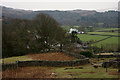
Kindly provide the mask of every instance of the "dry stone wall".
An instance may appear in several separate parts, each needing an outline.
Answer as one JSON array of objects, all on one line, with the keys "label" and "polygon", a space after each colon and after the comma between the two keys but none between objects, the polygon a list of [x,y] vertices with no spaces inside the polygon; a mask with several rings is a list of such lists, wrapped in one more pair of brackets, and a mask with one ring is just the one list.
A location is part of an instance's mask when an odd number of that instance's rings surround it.
[{"label": "dry stone wall", "polygon": [[65,52],[64,50],[64,53],[77,58],[75,59],[77,60],[67,61],[48,61],[44,60],[43,62],[43,60],[39,61],[17,61],[16,63],[6,64],[2,64],[2,70],[10,69],[14,69],[20,67],[36,66],[48,66],[57,67],[70,66],[75,66],[89,63],[89,58],[85,58],[85,57],[81,55],[75,54],[69,52]]}]

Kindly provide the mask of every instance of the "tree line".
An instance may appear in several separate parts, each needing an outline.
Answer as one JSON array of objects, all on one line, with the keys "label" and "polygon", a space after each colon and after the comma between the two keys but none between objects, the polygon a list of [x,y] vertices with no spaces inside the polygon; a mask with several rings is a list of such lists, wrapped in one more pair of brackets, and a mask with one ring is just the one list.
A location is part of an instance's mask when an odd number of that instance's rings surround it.
[{"label": "tree line", "polygon": [[59,10],[51,11],[52,10],[46,11],[34,11],[18,10],[6,7],[2,7],[3,16],[13,18],[27,19],[31,19],[37,15],[37,14],[42,13],[48,14],[58,21],[61,25],[68,26],[72,26],[76,25],[84,27],[92,26],[95,27],[104,27],[102,28],[107,27],[105,28],[116,27],[117,29],[118,25],[118,19],[120,19],[119,16],[119,12],[117,11],[110,11],[100,12],[83,10],[79,10],[63,11],[57,11]]}]

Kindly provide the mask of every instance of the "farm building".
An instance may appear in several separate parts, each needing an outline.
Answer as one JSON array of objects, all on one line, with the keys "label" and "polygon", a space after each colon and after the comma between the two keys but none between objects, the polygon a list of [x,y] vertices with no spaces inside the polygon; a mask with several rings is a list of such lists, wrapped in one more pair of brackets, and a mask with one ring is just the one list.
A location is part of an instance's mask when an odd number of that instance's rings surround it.
[{"label": "farm building", "polygon": [[79,34],[84,34],[84,32],[82,31],[80,32],[76,29],[71,28],[69,32],[70,33],[72,33],[74,31],[78,33]]},{"label": "farm building", "polygon": [[71,28],[69,32],[69,33],[73,33],[71,32],[76,31],[78,34],[78,30],[76,29]]}]

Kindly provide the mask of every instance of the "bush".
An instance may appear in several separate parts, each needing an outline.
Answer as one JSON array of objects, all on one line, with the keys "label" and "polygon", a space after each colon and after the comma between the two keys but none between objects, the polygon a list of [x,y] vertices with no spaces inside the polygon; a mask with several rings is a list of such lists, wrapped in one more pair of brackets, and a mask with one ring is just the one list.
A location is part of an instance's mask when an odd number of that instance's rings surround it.
[{"label": "bush", "polygon": [[81,51],[80,54],[85,56],[88,57],[92,57],[92,53],[88,51]]}]

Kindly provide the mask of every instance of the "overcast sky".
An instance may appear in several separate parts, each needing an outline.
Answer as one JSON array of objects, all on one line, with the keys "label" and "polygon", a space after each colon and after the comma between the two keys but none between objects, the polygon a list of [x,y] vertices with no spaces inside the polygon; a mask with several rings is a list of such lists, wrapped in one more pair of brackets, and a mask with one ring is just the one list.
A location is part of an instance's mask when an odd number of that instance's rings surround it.
[{"label": "overcast sky", "polygon": [[0,5],[13,8],[18,9],[32,10],[36,11],[37,10],[72,10],[76,9],[91,10],[103,11],[112,10],[117,10],[118,8],[118,4],[119,0],[2,0],[0,4]]}]

